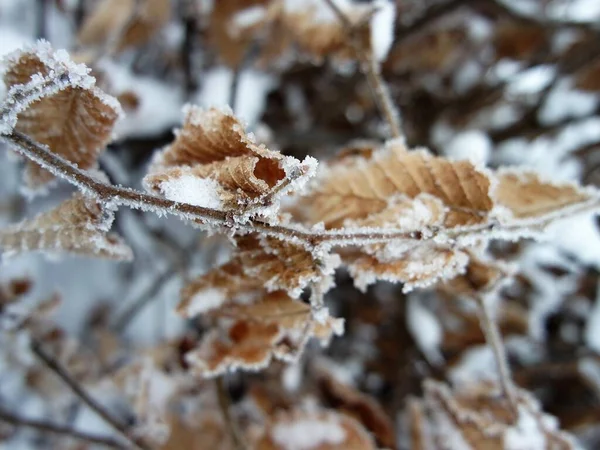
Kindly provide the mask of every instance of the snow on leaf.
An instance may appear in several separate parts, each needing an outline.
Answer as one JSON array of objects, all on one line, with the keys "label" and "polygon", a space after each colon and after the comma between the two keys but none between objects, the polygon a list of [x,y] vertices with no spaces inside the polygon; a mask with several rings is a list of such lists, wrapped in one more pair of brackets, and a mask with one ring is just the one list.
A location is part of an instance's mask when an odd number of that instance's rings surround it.
[{"label": "snow on leaf", "polygon": [[133,257],[131,250],[120,238],[113,234],[106,234],[113,219],[112,213],[106,211],[95,201],[76,194],[53,209],[43,213],[36,217],[0,230],[0,245],[6,257],[26,252],[39,251],[54,253],[67,253],[120,260],[129,260]]},{"label": "snow on leaf", "polygon": [[170,0],[103,0],[96,3],[96,7],[91,14],[87,16],[78,35],[78,40],[82,45],[102,47],[113,44],[118,52],[130,47],[142,45],[150,40],[162,26],[166,24],[170,17]]},{"label": "snow on leaf", "polygon": [[307,410],[296,409],[291,411],[277,413],[266,426],[262,436],[258,440],[254,447],[257,450],[339,450],[343,449],[364,450],[369,450],[377,448],[371,437],[361,424],[349,416],[330,410],[321,410],[317,409]]},{"label": "snow on leaf", "polygon": [[514,413],[505,397],[501,395],[498,387],[491,383],[468,384],[452,390],[446,385],[428,379],[424,386],[424,399],[413,404],[409,411],[409,419],[412,424],[413,440],[420,443],[420,450],[432,450],[440,447],[430,445],[444,443],[448,448],[459,449],[483,448],[491,450],[576,449],[573,437],[558,429],[556,419],[542,412],[539,402],[526,391],[516,388],[518,411]]},{"label": "snow on leaf", "polygon": [[[113,126],[121,114],[121,109],[117,101],[94,86],[96,80],[88,74],[89,70],[83,65],[73,63],[65,51],[54,51],[48,43],[40,42],[35,47],[14,53],[5,60],[4,81],[9,89],[4,113],[12,114],[3,118],[10,122],[14,129],[49,147],[51,151],[76,164],[80,169],[90,169],[96,166],[98,156],[112,137]],[[32,162],[28,160],[26,175],[27,184],[31,188],[40,188],[54,178],[51,174]]]},{"label": "snow on leaf", "polygon": [[[178,131],[174,142],[157,155],[144,181],[147,189],[166,196],[176,192],[174,200],[201,203],[200,196],[207,197],[206,203],[217,207],[216,196],[220,201],[223,209],[233,210],[253,206],[269,206],[275,198],[284,194],[292,188],[298,188],[313,172],[312,160],[306,160],[304,164],[293,158],[282,155],[254,142],[253,137],[245,132],[242,124],[229,112],[216,109],[203,110],[189,105],[185,110],[186,117],[183,129]],[[215,181],[203,187],[206,191],[194,192],[193,185],[189,180],[193,177]],[[180,188],[182,184],[192,188],[187,193]],[[173,189],[173,184],[179,185],[177,189]]]},{"label": "snow on leaf", "polygon": [[310,306],[302,302],[292,299],[283,292],[279,291],[264,296],[259,300],[249,304],[228,303],[219,308],[208,313],[219,322],[218,327],[206,334],[198,349],[186,354],[186,359],[194,373],[206,377],[213,377],[229,371],[240,369],[256,371],[266,367],[273,358],[286,361],[295,359],[300,353],[309,337],[313,336],[326,345],[334,334],[341,335],[343,328],[343,320],[329,317],[322,323],[317,323],[312,320]]}]

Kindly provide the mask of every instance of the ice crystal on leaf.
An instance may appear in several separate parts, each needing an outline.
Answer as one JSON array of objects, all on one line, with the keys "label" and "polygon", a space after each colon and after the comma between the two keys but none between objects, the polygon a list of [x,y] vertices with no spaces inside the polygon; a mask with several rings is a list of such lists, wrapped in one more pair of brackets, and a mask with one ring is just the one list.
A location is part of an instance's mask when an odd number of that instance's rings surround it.
[{"label": "ice crystal on leaf", "polygon": [[[95,79],[88,74],[89,70],[83,65],[73,63],[65,51],[55,51],[46,43],[42,41],[32,48],[18,51],[5,58],[4,81],[9,90],[2,112],[2,134],[8,134],[13,130],[25,134],[39,143],[47,145],[51,151],[85,170],[95,168],[98,156],[112,138],[113,128],[122,113],[118,102],[95,87]],[[55,177],[31,161],[27,163],[26,179],[28,187],[34,189],[42,187]]]},{"label": "ice crystal on leaf", "polygon": [[108,232],[113,221],[113,213],[105,210],[94,200],[77,194],[51,210],[41,214],[35,218],[5,228],[0,230],[0,248],[4,251],[4,257],[32,251],[40,251],[50,253],[67,253],[120,260],[132,260],[132,250],[117,236]]}]

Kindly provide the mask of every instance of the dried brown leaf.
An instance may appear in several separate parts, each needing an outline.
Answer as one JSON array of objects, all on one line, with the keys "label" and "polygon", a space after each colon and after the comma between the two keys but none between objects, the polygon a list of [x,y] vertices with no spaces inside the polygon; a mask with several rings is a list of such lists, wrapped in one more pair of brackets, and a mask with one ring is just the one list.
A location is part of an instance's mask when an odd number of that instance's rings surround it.
[{"label": "dried brown leaf", "polygon": [[229,303],[209,314],[219,321],[220,328],[211,331],[205,336],[198,349],[187,354],[186,358],[193,371],[201,376],[210,377],[241,368],[248,370],[259,370],[267,366],[273,358],[284,360],[294,359],[304,347],[307,338],[314,336],[324,344],[328,343],[333,335],[342,333],[343,321],[329,317],[320,323],[312,321],[310,305],[292,299],[283,292],[279,291],[267,295],[258,301],[248,304]]},{"label": "dried brown leaf", "polygon": [[121,51],[129,47],[142,45],[149,41],[170,19],[171,5],[170,0],[102,0],[96,4],[94,11],[87,17],[78,35],[78,41],[83,45],[104,47],[113,44],[115,51]]},{"label": "dried brown leaf", "polygon": [[[17,104],[18,108],[15,129],[48,146],[50,150],[75,164],[81,169],[91,169],[96,167],[98,156],[112,137],[113,126],[121,114],[121,109],[117,101],[94,86],[95,80],[88,75],[88,69],[82,65],[77,65],[70,61],[64,51],[54,52],[48,44],[38,44],[37,48],[17,53],[10,58],[3,78],[8,87],[18,89],[12,93],[13,97],[27,97],[27,102]],[[29,160],[27,164],[26,181],[30,188],[40,188],[54,178],[51,174]],[[46,82],[49,86],[36,96],[26,96],[37,86]]]},{"label": "dried brown leaf", "polygon": [[254,447],[257,450],[282,450],[288,448],[309,448],[317,450],[373,450],[377,448],[368,432],[355,420],[343,414],[328,410],[315,410],[309,411],[296,410],[289,412],[282,412],[276,415],[266,427],[263,436],[259,438]]},{"label": "dried brown leaf", "polygon": [[565,183],[564,184],[541,180],[539,176],[532,172],[521,172],[505,169],[497,173],[498,183],[494,196],[499,204],[509,210],[514,218],[518,220],[533,219],[535,220],[553,216],[579,204],[585,203],[592,199],[593,194],[577,185]]},{"label": "dried brown leaf", "polygon": [[128,260],[132,258],[132,251],[120,238],[113,234],[106,234],[112,219],[112,215],[106,211],[95,201],[77,194],[53,209],[34,218],[0,230],[0,246],[6,256],[35,251],[66,253],[121,260]]},{"label": "dried brown leaf", "polygon": [[453,391],[443,384],[429,380],[425,384],[424,402],[414,404],[408,417],[419,427],[413,426],[414,440],[423,443],[423,450],[434,450],[450,442],[467,448],[495,450],[504,450],[510,448],[517,448],[525,442],[537,449],[557,450],[575,449],[572,438],[568,434],[557,429],[556,421],[542,412],[539,403],[526,391],[517,388],[518,410],[517,415],[497,387],[489,383],[483,383],[465,386]]},{"label": "dried brown leaf", "polygon": [[[308,194],[304,203],[307,209],[306,218],[309,223],[323,222],[327,228],[338,228],[350,219],[355,225],[377,213],[388,222],[393,213],[386,213],[386,208],[398,208],[390,199],[413,199],[424,194],[439,199],[448,210],[443,222],[444,227],[464,226],[482,222],[494,206],[490,197],[490,177],[467,161],[451,161],[434,156],[423,150],[409,152],[400,140],[390,141],[383,149],[363,152],[361,156],[347,155],[333,161],[314,182],[312,191]],[[428,200],[434,210],[432,214],[437,223],[440,205]],[[373,220],[366,220],[370,227],[375,224]],[[393,225],[400,228],[401,222]]]},{"label": "dried brown leaf", "polygon": [[444,279],[450,279],[463,272],[468,263],[468,255],[464,252],[428,243],[423,243],[406,251],[403,255],[391,260],[383,261],[372,255],[361,253],[343,254],[343,261],[347,266],[357,288],[365,290],[367,286],[381,280],[404,283],[403,290],[407,292],[417,287],[425,287]]},{"label": "dried brown leaf", "polygon": [[[284,194],[292,181],[297,185],[312,175],[313,159],[308,159],[303,163],[254,143],[252,136],[245,133],[243,125],[231,113],[214,109],[204,110],[194,107],[187,107],[184,128],[178,131],[175,141],[156,157],[149,173],[144,180],[149,189],[178,201],[195,201],[195,204],[221,209],[240,209],[251,205],[270,204],[274,196]],[[182,191],[191,180],[204,180],[205,192],[197,194]]]},{"label": "dried brown leaf", "polygon": [[396,438],[393,423],[388,415],[374,398],[354,388],[350,385],[342,383],[325,370],[318,370],[318,383],[323,397],[328,406],[353,417],[367,429],[376,439],[379,446],[385,448],[392,449],[396,448]]},{"label": "dried brown leaf", "polygon": [[471,254],[465,272],[442,285],[442,289],[454,295],[463,295],[473,297],[474,295],[483,293],[492,289],[497,286],[500,281],[508,276],[510,272],[507,267],[496,262],[481,259]]}]

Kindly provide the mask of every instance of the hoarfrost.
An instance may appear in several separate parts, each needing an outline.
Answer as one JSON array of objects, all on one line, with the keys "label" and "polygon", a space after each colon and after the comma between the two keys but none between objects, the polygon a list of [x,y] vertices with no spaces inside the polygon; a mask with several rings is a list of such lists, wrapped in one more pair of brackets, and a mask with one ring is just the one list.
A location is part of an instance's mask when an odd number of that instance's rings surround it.
[{"label": "hoarfrost", "polygon": [[186,203],[198,206],[216,209],[222,208],[222,202],[219,194],[220,187],[217,181],[209,178],[201,178],[192,174],[184,173],[177,178],[173,177],[161,182],[160,187],[166,198],[178,202]]}]

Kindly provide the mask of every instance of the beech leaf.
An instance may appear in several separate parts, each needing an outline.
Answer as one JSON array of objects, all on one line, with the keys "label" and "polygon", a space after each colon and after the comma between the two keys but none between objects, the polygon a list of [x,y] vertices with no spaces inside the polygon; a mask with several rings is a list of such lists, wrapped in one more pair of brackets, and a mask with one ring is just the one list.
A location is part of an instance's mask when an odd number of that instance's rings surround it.
[{"label": "beech leaf", "polygon": [[27,252],[38,251],[53,253],[66,253],[120,260],[132,260],[132,251],[117,235],[107,233],[113,219],[113,212],[106,211],[95,201],[76,194],[53,209],[40,215],[33,219],[24,221],[0,230],[0,247],[3,251],[5,257]]},{"label": "beech leaf", "polygon": [[[122,113],[118,102],[95,87],[95,79],[89,75],[89,69],[83,65],[73,63],[65,51],[55,51],[46,43],[42,41],[33,48],[15,52],[5,60],[4,82],[9,90],[5,106],[12,116],[5,118],[14,129],[47,146],[54,152],[85,170],[95,168],[98,156],[112,138],[113,127]],[[28,186],[33,189],[42,187],[54,178],[52,174],[28,160],[25,178]]]}]

